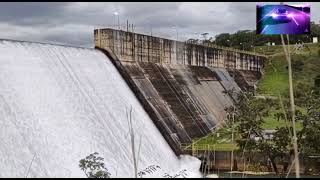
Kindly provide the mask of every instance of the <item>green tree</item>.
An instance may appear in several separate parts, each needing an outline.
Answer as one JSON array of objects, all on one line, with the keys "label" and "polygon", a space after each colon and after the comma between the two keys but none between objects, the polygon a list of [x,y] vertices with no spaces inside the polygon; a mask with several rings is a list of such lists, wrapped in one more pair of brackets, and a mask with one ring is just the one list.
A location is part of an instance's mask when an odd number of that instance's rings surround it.
[{"label": "green tree", "polygon": [[[215,42],[217,45],[236,48],[240,49],[244,48],[246,50],[253,50],[253,46],[260,46],[264,45],[269,42],[273,42],[277,45],[281,45],[281,40],[279,36],[280,35],[257,35],[255,30],[241,30],[234,33],[222,33],[215,36]],[[314,23],[316,22],[311,22],[310,26],[311,30],[311,34],[301,35],[290,35],[290,44],[300,43],[302,42],[307,43],[312,42],[312,37],[316,37],[320,38],[320,26],[316,24]],[[239,44],[242,43],[242,45]]]},{"label": "green tree", "polygon": [[224,33],[217,35],[215,38],[215,43],[218,45],[228,47],[232,46],[232,41],[231,37],[229,33]]},{"label": "green tree", "polygon": [[301,148],[300,148],[303,153],[307,155],[313,155],[317,154],[317,156],[320,152],[320,145],[319,147],[320,141],[320,89],[316,87],[314,87],[307,91],[304,92],[304,96],[300,97],[299,104],[299,106],[303,107],[306,109],[306,113],[301,113],[297,115],[297,120],[302,122],[303,127],[301,131],[299,133],[299,144]]},{"label": "green tree", "polygon": [[[291,142],[289,134],[290,129],[285,127],[276,129],[276,131],[271,139],[264,137],[264,131],[262,127],[265,117],[269,116],[269,112],[272,107],[277,106],[276,100],[265,98],[257,98],[251,93],[245,92],[238,95],[238,100],[235,104],[235,124],[237,124],[236,128],[240,135],[236,141],[241,151],[245,153],[248,158],[252,160],[251,162],[259,162],[255,155],[258,153],[263,155],[269,159],[272,167],[275,173],[281,176],[283,175],[278,169],[277,165],[280,164],[284,166],[285,170],[288,166],[292,152],[291,147]],[[231,107],[226,110],[230,113],[232,113],[233,107]],[[229,123],[232,119],[228,119]]]},{"label": "green tree", "polygon": [[100,155],[96,152],[92,154],[91,154],[84,159],[81,159],[79,162],[79,166],[84,173],[85,173],[88,178],[109,178],[111,174],[108,171],[106,167],[105,169],[104,158],[97,156]]}]

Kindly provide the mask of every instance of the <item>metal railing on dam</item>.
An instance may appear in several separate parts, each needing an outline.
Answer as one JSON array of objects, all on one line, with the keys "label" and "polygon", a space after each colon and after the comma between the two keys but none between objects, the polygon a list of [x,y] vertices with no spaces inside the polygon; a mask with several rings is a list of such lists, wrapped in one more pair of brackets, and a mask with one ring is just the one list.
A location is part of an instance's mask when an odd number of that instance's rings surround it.
[{"label": "metal railing on dam", "polygon": [[[232,106],[235,99],[236,98],[225,92],[232,90],[239,91],[248,89],[256,79],[250,75],[260,74],[265,57],[257,54],[246,54],[245,52],[233,51],[216,47],[214,48],[206,46],[186,43],[123,31],[110,29],[100,29],[94,31],[95,46],[109,56],[153,121],[177,155],[182,153],[181,144],[187,143],[191,143],[193,138],[202,138],[222,125],[227,115],[225,108]],[[234,76],[244,76],[240,78],[234,78],[229,74],[232,70]],[[237,83],[234,79],[239,80],[241,86]],[[247,76],[250,81],[250,82],[245,81]]]}]

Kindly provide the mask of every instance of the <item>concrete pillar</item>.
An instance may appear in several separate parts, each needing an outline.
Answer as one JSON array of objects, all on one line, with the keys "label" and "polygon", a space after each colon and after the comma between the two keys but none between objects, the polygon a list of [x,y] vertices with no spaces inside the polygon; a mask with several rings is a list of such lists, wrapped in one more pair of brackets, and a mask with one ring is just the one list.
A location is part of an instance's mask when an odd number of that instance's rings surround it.
[{"label": "concrete pillar", "polygon": [[196,51],[195,53],[196,49],[195,51],[195,46],[192,46],[192,55],[191,64],[189,65],[193,65],[196,63],[194,63],[196,59]]},{"label": "concrete pillar", "polygon": [[204,51],[204,62],[205,62],[204,66],[208,66],[207,52],[207,48],[205,46]]}]

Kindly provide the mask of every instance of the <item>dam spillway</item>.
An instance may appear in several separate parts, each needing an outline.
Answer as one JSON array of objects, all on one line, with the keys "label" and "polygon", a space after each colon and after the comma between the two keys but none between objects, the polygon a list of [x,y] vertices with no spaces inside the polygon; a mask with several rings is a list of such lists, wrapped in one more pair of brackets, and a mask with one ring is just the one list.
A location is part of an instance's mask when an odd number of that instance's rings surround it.
[{"label": "dam spillway", "polygon": [[[0,173],[0,177],[61,177],[86,177],[78,166],[79,160],[94,152],[98,152],[105,160],[105,164],[112,177],[134,177],[128,121],[126,114],[132,107],[132,114],[133,128],[137,142],[141,142],[138,161],[138,170],[142,170],[151,165],[156,165],[162,168],[148,176],[161,177],[166,173],[173,174],[185,169],[187,170],[188,177],[200,177],[198,170],[201,163],[196,158],[185,156],[178,158],[144,109],[110,60],[99,50],[84,48],[79,48],[47,44],[0,40]],[[151,86],[164,80],[155,76],[155,81],[146,83]],[[175,72],[166,67],[159,67],[164,71],[169,70],[178,77],[179,72]],[[136,78],[136,83],[144,83],[143,78],[139,78],[138,72]],[[137,64],[147,70],[151,64]],[[191,91],[197,91],[197,86],[192,86]],[[201,113],[194,115],[200,118]],[[204,86],[210,89],[210,84]],[[162,89],[157,89],[157,92],[162,92]],[[195,79],[190,77],[190,81]]]}]

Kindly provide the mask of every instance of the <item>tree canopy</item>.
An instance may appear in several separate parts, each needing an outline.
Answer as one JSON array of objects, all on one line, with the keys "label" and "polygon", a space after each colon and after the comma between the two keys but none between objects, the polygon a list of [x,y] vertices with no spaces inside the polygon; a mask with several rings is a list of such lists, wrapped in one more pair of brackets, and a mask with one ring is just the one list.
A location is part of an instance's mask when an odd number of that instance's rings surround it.
[{"label": "tree canopy", "polygon": [[[279,35],[258,35],[255,30],[240,30],[236,32],[231,34],[229,33],[222,33],[215,36],[215,38],[212,37],[207,39],[206,42],[210,42],[217,45],[222,46],[231,47],[239,49],[249,50],[253,51],[254,46],[260,46],[265,45],[268,43],[275,43],[275,45],[280,45],[281,43],[281,39]],[[311,34],[301,35],[290,35],[290,44],[300,43],[302,42],[307,43],[312,42],[312,38],[317,36],[320,40],[320,26],[319,24],[315,24],[315,22],[311,22],[310,26],[311,30]],[[196,39],[194,41],[198,42],[200,41]]]},{"label": "tree canopy", "polygon": [[[251,159],[254,162],[259,162],[254,153],[259,153],[268,158],[273,169],[276,174],[283,176],[292,160],[293,152],[293,138],[292,136],[293,132],[290,109],[290,103],[287,97],[270,99],[268,98],[257,98],[252,93],[243,92],[238,95],[238,102],[235,103],[235,107],[230,107],[226,109],[229,114],[234,114],[234,119],[228,116],[227,123],[229,126],[233,120],[234,122],[236,131],[239,133],[239,137],[236,141],[239,147],[240,151],[245,152],[247,158]],[[320,155],[320,92],[320,88],[307,86],[303,84],[298,84],[297,87],[301,87],[301,89],[297,89],[295,94],[296,106],[301,107],[295,111],[296,121],[302,123],[302,129],[297,133],[299,153],[307,156]],[[286,127],[279,127],[274,130],[272,138],[265,138],[265,130],[263,130],[262,125],[264,121],[264,117],[268,117],[269,113],[272,108],[276,110],[280,110],[276,116],[286,121]],[[282,165],[285,170],[281,173],[276,165]]]}]

